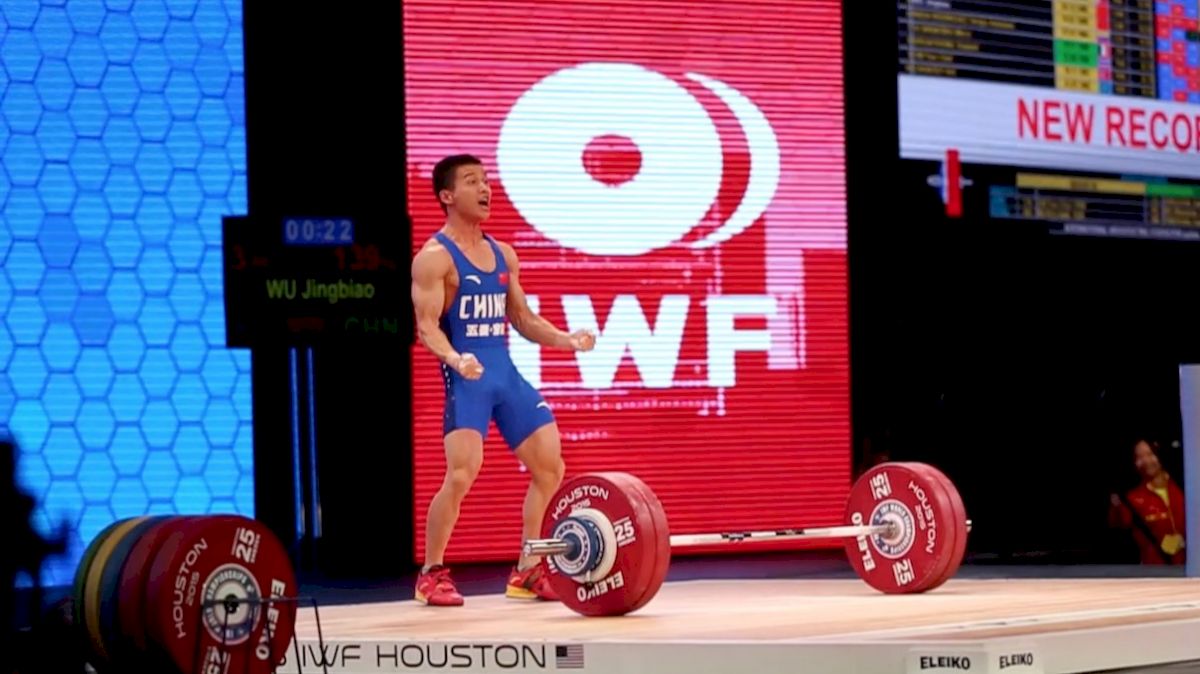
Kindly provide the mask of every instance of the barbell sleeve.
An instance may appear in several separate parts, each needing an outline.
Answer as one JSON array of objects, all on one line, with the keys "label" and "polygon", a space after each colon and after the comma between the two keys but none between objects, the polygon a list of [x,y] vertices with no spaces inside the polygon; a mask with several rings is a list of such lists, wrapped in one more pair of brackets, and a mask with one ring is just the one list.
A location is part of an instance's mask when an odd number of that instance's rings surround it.
[{"label": "barbell sleeve", "polygon": [[524,543],[523,549],[526,556],[552,556],[565,554],[571,551],[571,547],[566,541],[559,539],[531,539]]}]

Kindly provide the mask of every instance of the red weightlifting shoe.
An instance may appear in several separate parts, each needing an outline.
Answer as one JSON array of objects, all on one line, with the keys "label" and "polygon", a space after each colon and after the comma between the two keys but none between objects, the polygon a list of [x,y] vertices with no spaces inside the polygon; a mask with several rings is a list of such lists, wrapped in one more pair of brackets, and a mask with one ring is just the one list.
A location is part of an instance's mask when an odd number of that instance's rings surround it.
[{"label": "red weightlifting shoe", "polygon": [[423,604],[435,606],[462,606],[464,602],[463,597],[457,590],[448,568],[442,565],[436,565],[418,576],[415,595],[416,600]]},{"label": "red weightlifting shoe", "polygon": [[539,599],[549,601],[560,601],[559,597],[552,587],[547,576],[543,565],[539,563],[522,571],[517,568],[513,569],[507,581],[506,596],[510,598],[523,599]]}]

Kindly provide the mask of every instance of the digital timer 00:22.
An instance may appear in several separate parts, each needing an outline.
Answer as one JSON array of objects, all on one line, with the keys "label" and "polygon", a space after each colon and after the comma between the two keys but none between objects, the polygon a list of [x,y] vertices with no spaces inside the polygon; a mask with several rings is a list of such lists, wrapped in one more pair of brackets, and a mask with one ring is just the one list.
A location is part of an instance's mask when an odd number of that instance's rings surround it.
[{"label": "digital timer 00:22", "polygon": [[283,224],[283,241],[285,245],[321,246],[323,245],[342,246],[354,243],[354,226],[353,221],[347,218],[286,218]]}]

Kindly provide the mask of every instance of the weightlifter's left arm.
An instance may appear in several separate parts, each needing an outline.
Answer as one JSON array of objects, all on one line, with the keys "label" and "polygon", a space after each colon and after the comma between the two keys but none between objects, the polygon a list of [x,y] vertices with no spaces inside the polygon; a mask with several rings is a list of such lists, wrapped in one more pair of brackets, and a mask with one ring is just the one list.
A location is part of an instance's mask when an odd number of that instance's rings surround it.
[{"label": "weightlifter's left arm", "polygon": [[508,295],[506,309],[507,317],[515,329],[529,341],[553,348],[577,351],[589,351],[595,346],[595,335],[589,330],[580,330],[570,333],[560,330],[549,321],[532,311],[520,284],[518,256],[509,244],[499,243],[509,271]]}]

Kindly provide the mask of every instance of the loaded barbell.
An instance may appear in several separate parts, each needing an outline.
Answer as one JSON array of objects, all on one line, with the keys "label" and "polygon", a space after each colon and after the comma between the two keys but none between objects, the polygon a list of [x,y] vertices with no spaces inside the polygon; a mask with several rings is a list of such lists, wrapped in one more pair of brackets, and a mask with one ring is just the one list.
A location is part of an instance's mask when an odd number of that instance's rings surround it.
[{"label": "loaded barbell", "polygon": [[890,462],[871,467],[852,484],[845,511],[846,525],[774,530],[671,535],[662,502],[641,479],[623,472],[586,473],[564,481],[551,500],[543,520],[542,538],[525,541],[525,554],[542,557],[552,586],[570,609],[590,617],[628,614],[646,605],[657,593],[665,579],[673,550],[686,547],[767,539],[843,539],[850,564],[870,587],[888,594],[928,592],[955,575],[964,556],[970,524],[958,490],[941,471],[927,464]]},{"label": "loaded barbell", "polygon": [[295,631],[297,585],[294,570],[284,545],[259,521],[235,515],[137,517],[117,520],[96,535],[85,551],[74,578],[71,620],[85,659],[98,672],[197,672],[220,671],[243,674],[268,674],[282,663]]}]

